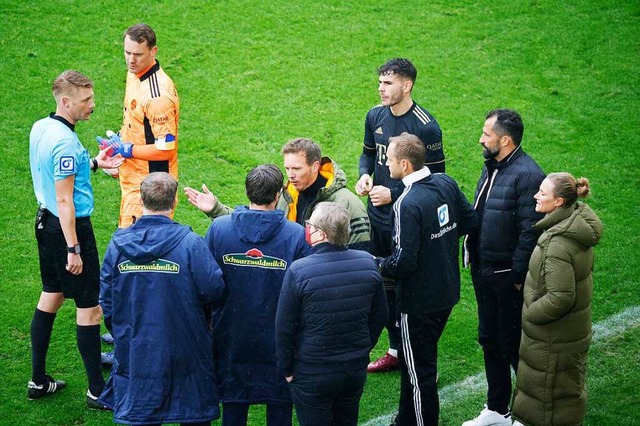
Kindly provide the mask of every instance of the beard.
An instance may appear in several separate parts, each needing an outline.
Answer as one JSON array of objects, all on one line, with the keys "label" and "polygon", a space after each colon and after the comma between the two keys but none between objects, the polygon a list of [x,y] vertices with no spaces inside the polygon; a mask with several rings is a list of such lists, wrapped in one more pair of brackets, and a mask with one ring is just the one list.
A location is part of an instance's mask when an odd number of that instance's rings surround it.
[{"label": "beard", "polygon": [[485,159],[492,159],[496,157],[500,152],[500,147],[490,148],[489,148],[485,146],[483,149],[482,154]]}]

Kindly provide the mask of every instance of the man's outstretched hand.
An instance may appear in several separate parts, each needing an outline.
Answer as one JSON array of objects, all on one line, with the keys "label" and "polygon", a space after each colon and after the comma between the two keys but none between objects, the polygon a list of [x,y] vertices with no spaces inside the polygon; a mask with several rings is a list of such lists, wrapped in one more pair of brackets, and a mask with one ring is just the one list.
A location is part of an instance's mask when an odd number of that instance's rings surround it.
[{"label": "man's outstretched hand", "polygon": [[216,205],[218,201],[216,196],[209,190],[205,184],[202,184],[202,192],[201,192],[190,187],[185,187],[184,190],[189,202],[203,212],[208,213],[213,210]]}]

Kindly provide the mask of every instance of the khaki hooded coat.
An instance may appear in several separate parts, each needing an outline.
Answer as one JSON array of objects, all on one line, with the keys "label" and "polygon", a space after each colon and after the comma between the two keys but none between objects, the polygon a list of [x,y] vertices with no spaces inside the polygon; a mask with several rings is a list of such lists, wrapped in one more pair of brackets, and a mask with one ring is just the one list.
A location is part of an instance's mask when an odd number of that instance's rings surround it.
[{"label": "khaki hooded coat", "polygon": [[548,214],[533,226],[543,231],[531,256],[524,288],[524,300],[522,316],[522,335],[516,387],[516,395],[512,409],[513,417],[528,426],[559,425],[576,425],[581,423],[586,413],[586,362],[592,334],[591,305],[593,288],[592,271],[594,260],[593,248],[599,241],[602,234],[602,223],[593,210],[584,203],[577,202],[566,208],[559,208]]}]

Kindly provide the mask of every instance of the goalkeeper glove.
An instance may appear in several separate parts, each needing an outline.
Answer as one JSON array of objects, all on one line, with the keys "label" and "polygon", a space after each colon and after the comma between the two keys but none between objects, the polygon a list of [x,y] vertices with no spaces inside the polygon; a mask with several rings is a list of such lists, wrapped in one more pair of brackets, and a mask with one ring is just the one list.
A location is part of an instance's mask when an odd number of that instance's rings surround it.
[{"label": "goalkeeper glove", "polygon": [[97,135],[96,140],[99,146],[99,149],[102,151],[106,149],[106,153],[108,157],[113,157],[115,154],[114,150],[111,146],[111,141],[107,139],[102,138],[102,137]]},{"label": "goalkeeper glove", "polygon": [[132,158],[133,156],[132,149],[133,151],[133,144],[131,143],[122,143],[112,142],[108,145],[114,150],[114,155],[120,154],[121,156],[125,158]]},{"label": "goalkeeper glove", "polygon": [[109,130],[106,133],[109,138],[108,140],[103,138],[99,136],[96,139],[99,145],[101,150],[108,148],[111,148],[106,154],[110,157],[120,154],[125,158],[132,158],[133,154],[132,155],[133,143],[123,143],[120,138],[119,135]]}]

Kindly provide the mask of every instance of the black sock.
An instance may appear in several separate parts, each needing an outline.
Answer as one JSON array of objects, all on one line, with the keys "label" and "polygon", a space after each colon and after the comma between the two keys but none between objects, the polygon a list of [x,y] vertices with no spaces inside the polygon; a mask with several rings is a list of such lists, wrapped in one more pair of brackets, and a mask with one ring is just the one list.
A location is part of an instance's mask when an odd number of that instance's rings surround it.
[{"label": "black sock", "polygon": [[105,384],[100,363],[101,356],[100,325],[82,326],[77,324],[77,345],[85,366],[89,384],[89,389],[92,395],[97,397],[101,394]]},{"label": "black sock", "polygon": [[32,381],[40,386],[46,382],[46,359],[54,322],[56,314],[42,311],[36,308],[31,324],[31,344],[32,366]]}]

